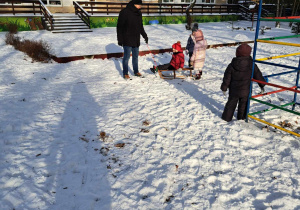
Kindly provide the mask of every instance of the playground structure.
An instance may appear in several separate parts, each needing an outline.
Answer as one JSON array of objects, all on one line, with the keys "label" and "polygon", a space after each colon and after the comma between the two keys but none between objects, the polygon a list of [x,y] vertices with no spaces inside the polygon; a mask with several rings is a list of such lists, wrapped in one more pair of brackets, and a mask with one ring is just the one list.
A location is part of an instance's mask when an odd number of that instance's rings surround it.
[{"label": "playground structure", "polygon": [[[275,37],[270,38],[258,39],[260,25],[260,21],[266,21],[289,22],[300,22],[300,16],[286,17],[273,17],[261,18],[262,4],[262,0],[260,0],[259,6],[254,45],[253,56],[253,61],[251,81],[250,90],[247,109],[246,122],[248,122],[249,118],[253,119],[260,122],[276,128],[289,133],[298,137],[300,137],[300,134],[286,129],[282,127],[275,125],[253,116],[254,115],[262,113],[276,109],[278,109],[298,115],[300,115],[299,112],[294,111],[296,105],[300,105],[297,101],[297,93],[300,93],[299,87],[300,61],[299,57],[299,63],[297,67],[286,65],[278,64],[265,61],[267,60],[281,58],[292,56],[300,55],[300,52],[296,53],[289,54],[269,57],[265,58],[256,59],[257,44],[258,42],[263,43],[292,46],[296,47],[300,47],[300,44],[296,43],[291,43],[275,41],[274,40],[300,37],[300,35],[285,36]],[[276,66],[292,70],[282,72],[276,74],[266,75],[265,78],[267,78],[267,82],[264,82],[253,79],[253,75],[254,71],[255,63],[259,63],[269,65]],[[258,99],[257,98],[262,96],[269,95],[276,93],[283,92],[284,91],[290,91],[294,92],[294,97],[292,102],[278,106]],[[296,82],[295,86],[291,87],[286,87],[268,82],[268,78],[281,75],[287,74],[291,74],[293,73],[297,73],[296,78]],[[274,91],[252,96],[253,81],[259,83],[278,88],[281,89]],[[271,108],[260,111],[249,113],[250,107],[250,101],[254,101],[270,106]],[[288,106],[292,106],[292,110],[284,108]]]}]

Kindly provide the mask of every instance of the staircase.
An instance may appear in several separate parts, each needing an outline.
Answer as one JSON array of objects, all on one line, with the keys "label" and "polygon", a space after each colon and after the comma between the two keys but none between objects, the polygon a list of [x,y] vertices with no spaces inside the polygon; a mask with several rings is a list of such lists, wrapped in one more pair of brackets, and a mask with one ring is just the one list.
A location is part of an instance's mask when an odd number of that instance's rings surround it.
[{"label": "staircase", "polygon": [[[252,13],[250,9],[249,8],[242,5],[239,5],[239,11],[241,15],[241,19],[244,20],[252,21]],[[274,16],[274,13],[271,12],[263,8],[262,7],[261,16],[262,17],[267,17]],[[255,12],[253,18],[254,21],[256,21],[258,16],[257,12]]]},{"label": "staircase", "polygon": [[[250,13],[242,13],[241,16],[242,21],[243,20],[252,21],[252,14]],[[254,13],[253,20],[256,21],[257,19],[257,15],[258,17],[257,13]]]},{"label": "staircase", "polygon": [[51,30],[51,27],[49,23],[44,19],[46,27],[46,29],[52,31],[52,33],[61,33],[80,32],[92,32],[92,31],[86,23],[76,15],[75,14],[69,15],[71,14],[53,14],[53,30]]}]

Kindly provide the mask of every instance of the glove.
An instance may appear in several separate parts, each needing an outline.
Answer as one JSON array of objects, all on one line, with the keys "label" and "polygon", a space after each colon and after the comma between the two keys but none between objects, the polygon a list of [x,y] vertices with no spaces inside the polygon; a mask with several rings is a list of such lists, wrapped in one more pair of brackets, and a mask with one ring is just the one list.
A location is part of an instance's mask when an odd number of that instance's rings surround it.
[{"label": "glove", "polygon": [[226,96],[226,91],[222,91],[224,96]]},{"label": "glove", "polygon": [[119,47],[120,46],[122,46],[124,45],[120,42],[118,42]]},{"label": "glove", "polygon": [[148,37],[143,38],[145,39],[146,44],[148,44]]},{"label": "glove", "polygon": [[187,56],[189,52],[188,50],[185,51],[186,53]]},{"label": "glove", "polygon": [[264,94],[265,91],[263,86],[261,89],[261,92],[258,94]]}]

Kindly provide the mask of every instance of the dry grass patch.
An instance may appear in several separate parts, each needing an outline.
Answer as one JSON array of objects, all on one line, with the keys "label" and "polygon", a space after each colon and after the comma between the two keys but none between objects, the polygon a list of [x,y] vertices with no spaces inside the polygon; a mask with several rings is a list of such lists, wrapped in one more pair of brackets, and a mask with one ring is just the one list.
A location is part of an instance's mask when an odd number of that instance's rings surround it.
[{"label": "dry grass patch", "polygon": [[47,63],[52,59],[51,48],[46,42],[42,40],[36,41],[29,40],[23,39],[23,40],[15,34],[13,33],[7,33],[6,36],[5,40],[6,44],[14,46],[15,49],[23,52],[29,56],[30,57],[31,57],[33,62],[42,62]]}]

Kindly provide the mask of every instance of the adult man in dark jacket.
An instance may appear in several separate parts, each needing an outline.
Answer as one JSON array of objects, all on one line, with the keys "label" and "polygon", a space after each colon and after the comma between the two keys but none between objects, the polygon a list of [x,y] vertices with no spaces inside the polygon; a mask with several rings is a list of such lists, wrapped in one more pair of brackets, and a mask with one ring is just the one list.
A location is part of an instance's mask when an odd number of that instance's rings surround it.
[{"label": "adult man in dark jacket", "polygon": [[[238,109],[237,120],[246,119],[246,112],[247,104],[250,88],[253,61],[250,55],[252,50],[250,46],[246,44],[242,44],[237,48],[236,53],[236,57],[232,59],[232,62],[228,66],[224,74],[223,82],[221,86],[221,90],[223,91],[224,95],[229,87],[229,97],[224,109],[222,116],[222,119],[228,122],[231,121],[238,102]],[[255,65],[253,77],[255,80],[265,81],[259,68]],[[261,89],[263,94],[265,84],[258,83]]]},{"label": "adult man in dark jacket", "polygon": [[142,35],[148,45],[148,38],[143,26],[141,8],[142,0],[131,0],[127,5],[125,9],[121,10],[118,20],[117,27],[117,33],[118,45],[123,46],[124,50],[123,65],[123,75],[125,79],[129,79],[128,70],[128,63],[130,55],[132,51],[132,61],[134,73],[135,76],[143,76],[139,73],[138,66],[138,60],[140,41],[140,35]]}]

